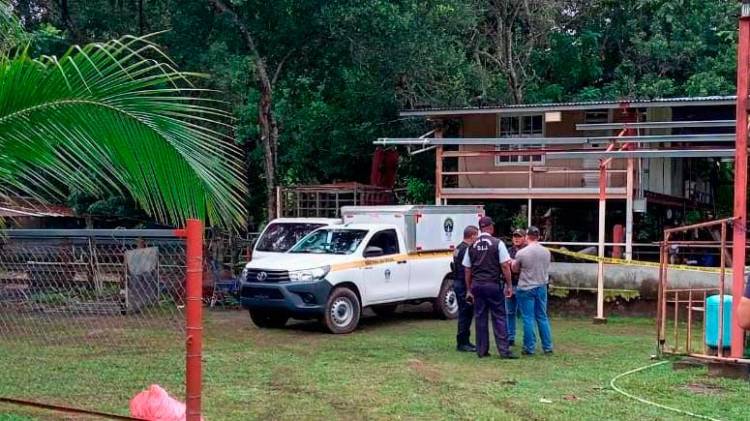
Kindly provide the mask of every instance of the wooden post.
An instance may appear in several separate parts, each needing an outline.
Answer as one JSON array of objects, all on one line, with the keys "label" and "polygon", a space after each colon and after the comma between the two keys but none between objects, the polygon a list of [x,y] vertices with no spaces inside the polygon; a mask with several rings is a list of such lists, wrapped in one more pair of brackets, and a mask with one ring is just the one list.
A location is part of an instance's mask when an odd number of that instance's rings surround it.
[{"label": "wooden post", "polygon": [[282,202],[282,195],[281,186],[277,186],[276,189],[276,217],[279,218],[283,217],[282,211],[283,207]]}]

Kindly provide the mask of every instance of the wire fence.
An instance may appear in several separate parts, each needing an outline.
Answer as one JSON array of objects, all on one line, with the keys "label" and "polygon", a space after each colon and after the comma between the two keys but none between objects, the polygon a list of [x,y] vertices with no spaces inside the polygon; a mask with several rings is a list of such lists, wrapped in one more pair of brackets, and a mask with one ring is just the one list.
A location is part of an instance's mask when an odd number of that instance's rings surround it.
[{"label": "wire fence", "polygon": [[180,399],[185,395],[185,367],[186,241],[165,230],[10,230],[0,235],[0,368],[0,397],[23,401],[29,401],[123,415],[128,415],[128,402],[137,393],[156,382]]}]

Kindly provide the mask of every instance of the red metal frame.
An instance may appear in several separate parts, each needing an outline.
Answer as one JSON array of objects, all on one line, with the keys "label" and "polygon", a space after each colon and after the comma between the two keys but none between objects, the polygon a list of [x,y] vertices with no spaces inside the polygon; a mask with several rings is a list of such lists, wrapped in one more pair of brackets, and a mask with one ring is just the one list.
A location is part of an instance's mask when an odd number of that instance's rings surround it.
[{"label": "red metal frame", "polygon": [[187,266],[186,289],[186,421],[201,421],[202,371],[202,288],[203,264],[203,224],[200,220],[188,219],[185,230],[176,230],[175,235],[186,238],[186,262]]},{"label": "red metal frame", "polygon": [[[733,217],[719,220],[709,221],[692,225],[672,228],[664,230],[664,239],[661,245],[658,301],[657,306],[657,341],[660,353],[683,354],[708,360],[748,363],[750,360],[741,358],[742,354],[737,356],[730,352],[729,356],[724,355],[723,343],[724,321],[724,305],[726,265],[726,250],[729,246],[727,241],[728,233],[728,225],[736,222]],[[695,247],[704,247],[708,245],[717,245],[721,248],[720,256],[719,281],[717,287],[703,288],[669,288],[668,277],[669,264],[668,251],[669,247],[676,244],[686,248]],[[719,297],[719,308],[718,329],[719,333],[716,356],[709,353],[704,340],[702,352],[692,350],[693,328],[693,312],[705,312],[705,304],[708,293],[715,291]],[[700,229],[715,227],[720,225],[721,231],[721,238],[719,242],[711,241],[689,241],[683,240],[672,242],[670,238],[672,234]],[[687,331],[684,350],[679,346],[680,318],[680,305],[685,305],[687,316]],[[674,340],[671,344],[667,343],[666,327],[669,314],[667,310],[668,304],[673,304],[673,320]]]},{"label": "red metal frame", "polygon": [[[735,314],[743,293],[745,276],[747,197],[747,166],[748,104],[750,60],[750,16],[748,16],[750,5],[748,0],[743,0],[741,16],[739,22],[739,34],[737,80],[736,124],[735,167],[734,194],[734,212],[733,239],[735,246],[732,250],[732,280],[733,314]],[[735,316],[731,334],[731,357],[740,358],[743,353],[744,332],[737,322],[737,318]]]}]

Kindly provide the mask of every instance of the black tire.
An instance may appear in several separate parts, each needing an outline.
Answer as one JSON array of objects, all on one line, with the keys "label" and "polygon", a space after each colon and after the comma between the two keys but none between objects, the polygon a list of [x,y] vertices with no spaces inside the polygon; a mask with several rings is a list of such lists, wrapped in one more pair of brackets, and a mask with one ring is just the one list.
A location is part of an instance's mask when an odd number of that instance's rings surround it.
[{"label": "black tire", "polygon": [[453,288],[453,280],[447,277],[443,282],[438,297],[433,302],[433,311],[436,317],[443,319],[456,319],[458,316],[458,307],[457,298]]},{"label": "black tire", "polygon": [[383,304],[371,306],[371,308],[375,314],[381,317],[389,317],[393,316],[396,311],[398,307],[398,304]]},{"label": "black tire", "polygon": [[357,296],[351,289],[345,287],[341,287],[333,290],[329,296],[325,306],[325,313],[323,319],[324,325],[331,333],[338,334],[344,334],[349,333],[355,330],[360,319],[361,311],[361,307],[360,302]]},{"label": "black tire", "polygon": [[250,316],[254,324],[260,328],[281,328],[285,326],[289,318],[289,316],[283,314],[271,313],[261,311],[257,311],[249,310]]}]

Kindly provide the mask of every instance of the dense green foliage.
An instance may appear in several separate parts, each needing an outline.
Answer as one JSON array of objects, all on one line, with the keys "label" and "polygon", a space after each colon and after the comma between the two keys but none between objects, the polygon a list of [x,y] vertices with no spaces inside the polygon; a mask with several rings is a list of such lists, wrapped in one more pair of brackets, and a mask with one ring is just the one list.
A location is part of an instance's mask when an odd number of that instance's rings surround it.
[{"label": "dense green foliage", "polygon": [[[236,23],[207,0],[147,0],[130,2],[109,0],[16,0],[16,8],[28,30],[58,28],[69,41],[104,40],[126,33],[138,34],[167,30],[156,39],[184,69],[212,74],[204,85],[224,91],[237,121],[234,138],[245,149],[252,215],[262,220],[265,197],[263,149],[259,119],[260,88],[257,56],[276,75],[271,108],[278,123],[278,154],[275,174],[280,184],[342,180],[368,181],[373,139],[383,135],[416,136],[427,131],[421,121],[398,119],[397,110],[404,107],[477,105],[498,103],[604,99],[608,98],[730,94],[734,85],[736,29],[739,3],[733,0],[448,0],[426,2],[414,0],[334,0],[225,1],[253,37],[257,52],[250,51]],[[399,176],[402,188],[417,177],[431,183],[427,160],[420,156],[415,162],[402,162]],[[60,44],[45,38],[34,44],[37,49],[55,50]]]},{"label": "dense green foliage", "polygon": [[[0,169],[0,199],[14,200],[19,195],[43,201],[63,201],[69,194],[81,193],[96,197],[106,197],[114,194],[130,198],[153,219],[178,225],[190,217],[200,218],[225,227],[241,226],[246,215],[241,200],[245,185],[237,161],[241,155],[219,130],[229,122],[227,113],[216,107],[216,101],[209,98],[205,89],[194,88],[189,79],[199,75],[174,70],[172,62],[146,37],[123,37],[110,41],[71,48],[63,54],[33,58],[23,43],[36,37],[18,30],[19,36],[3,38],[0,59],[0,157],[3,163]],[[9,18],[2,21],[17,28],[19,22]]]}]

